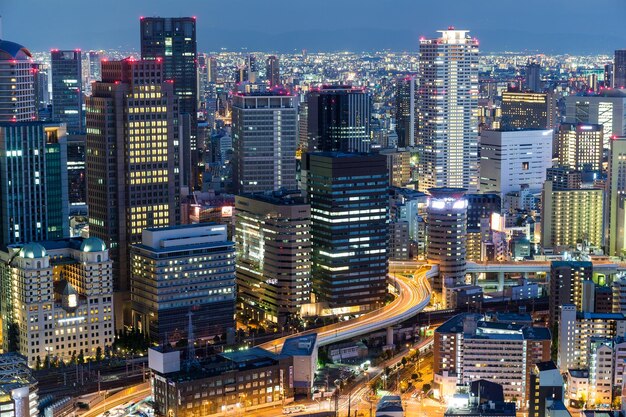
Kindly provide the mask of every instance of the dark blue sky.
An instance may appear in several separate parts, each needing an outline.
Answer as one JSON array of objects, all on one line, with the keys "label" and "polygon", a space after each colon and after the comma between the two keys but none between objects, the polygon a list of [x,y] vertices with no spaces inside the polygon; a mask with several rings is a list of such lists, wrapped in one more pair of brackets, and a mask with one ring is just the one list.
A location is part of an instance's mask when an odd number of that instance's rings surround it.
[{"label": "dark blue sky", "polygon": [[361,50],[391,49],[397,51],[416,51],[419,36],[433,37],[437,30],[451,25],[468,30],[481,41],[481,49],[486,51],[521,50],[576,53],[609,52],[618,48],[626,48],[626,0],[219,0],[0,0],[0,13],[3,19],[3,38],[24,44],[32,50],[46,50],[52,48],[138,48],[139,16],[198,16],[198,47],[202,51],[214,51],[220,48],[277,51],[287,52],[304,48],[310,51]]}]

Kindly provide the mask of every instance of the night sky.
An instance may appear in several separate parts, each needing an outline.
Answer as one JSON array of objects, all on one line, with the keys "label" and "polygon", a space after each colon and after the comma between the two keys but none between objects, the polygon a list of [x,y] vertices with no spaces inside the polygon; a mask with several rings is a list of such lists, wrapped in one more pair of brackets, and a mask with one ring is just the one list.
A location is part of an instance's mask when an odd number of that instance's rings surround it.
[{"label": "night sky", "polygon": [[359,51],[388,49],[396,51],[416,51],[419,36],[436,37],[436,30],[454,26],[459,29],[467,29],[478,38],[484,51],[536,51],[550,53],[608,53],[615,49],[626,48],[626,0],[310,0],[44,0],[0,0],[0,13],[2,17],[3,38],[20,43],[34,51],[55,48],[69,49],[74,48],[91,49],[108,48],[139,49],[139,16],[197,16],[199,51],[218,51],[221,47],[232,51],[253,50],[289,52],[305,48],[310,51],[329,51],[346,50]]}]

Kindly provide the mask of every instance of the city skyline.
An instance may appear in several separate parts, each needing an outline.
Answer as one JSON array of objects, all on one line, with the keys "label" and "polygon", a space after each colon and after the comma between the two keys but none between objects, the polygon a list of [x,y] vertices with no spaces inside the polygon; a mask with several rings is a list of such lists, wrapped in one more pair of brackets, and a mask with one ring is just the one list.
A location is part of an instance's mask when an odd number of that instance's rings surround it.
[{"label": "city skyline", "polygon": [[[477,7],[472,3],[455,0],[448,1],[445,15],[438,10],[439,6],[401,0],[391,8],[381,10],[375,2],[347,0],[338,3],[325,0],[316,3],[316,9],[282,0],[273,0],[273,8],[249,1],[243,5],[192,0],[172,5],[163,0],[126,3],[118,1],[98,10],[99,20],[90,19],[91,10],[83,7],[83,3],[76,0],[64,0],[66,13],[55,15],[55,30],[42,37],[35,31],[23,33],[21,28],[26,18],[33,27],[43,27],[59,5],[30,1],[7,0],[0,7],[2,22],[0,38],[17,39],[34,51],[56,48],[110,49],[115,48],[139,50],[137,22],[141,16],[197,16],[199,50],[218,51],[224,48],[228,50],[263,50],[283,52],[305,49],[312,51],[371,51],[383,49],[398,51],[418,51],[420,36],[430,36],[434,31],[450,26],[468,30],[481,41],[481,51],[536,51],[550,53],[570,53],[609,52],[626,43],[626,36],[620,28],[619,16],[626,12],[626,4],[617,0],[602,0],[595,9],[585,8],[584,13],[564,0],[547,3],[535,0],[526,3],[524,9],[515,4],[498,4],[486,9]],[[327,15],[350,16],[338,25],[336,19],[321,19]],[[267,25],[270,18],[278,19],[280,24]],[[607,50],[597,50],[600,44]]]}]

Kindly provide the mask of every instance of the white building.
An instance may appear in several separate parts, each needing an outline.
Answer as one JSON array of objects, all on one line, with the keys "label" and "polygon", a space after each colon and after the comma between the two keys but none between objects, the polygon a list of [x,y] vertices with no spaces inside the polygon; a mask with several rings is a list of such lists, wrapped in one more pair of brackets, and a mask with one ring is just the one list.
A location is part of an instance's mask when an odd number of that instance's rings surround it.
[{"label": "white building", "polygon": [[418,136],[422,142],[417,144],[422,149],[419,186],[421,192],[433,187],[466,188],[470,193],[478,189],[478,57],[479,53],[478,40],[469,36],[467,30],[448,29],[440,31],[441,37],[434,39],[420,39],[419,80],[420,92],[418,102],[419,119],[418,126]]},{"label": "white building", "polygon": [[497,130],[485,131],[481,132],[480,173],[480,191],[486,193],[499,193],[503,199],[507,193],[520,191],[523,184],[531,191],[540,191],[546,178],[546,169],[552,167],[552,152],[553,130],[523,130],[507,131]]},{"label": "white building", "polygon": [[3,299],[2,305],[4,349],[17,346],[18,352],[26,357],[30,366],[36,365],[38,361],[43,363],[46,357],[67,361],[82,354],[86,357],[95,357],[99,348],[102,354],[106,346],[111,345],[114,339],[112,265],[104,242],[97,238],[74,238],[62,240],[9,246],[7,251],[0,251]]}]

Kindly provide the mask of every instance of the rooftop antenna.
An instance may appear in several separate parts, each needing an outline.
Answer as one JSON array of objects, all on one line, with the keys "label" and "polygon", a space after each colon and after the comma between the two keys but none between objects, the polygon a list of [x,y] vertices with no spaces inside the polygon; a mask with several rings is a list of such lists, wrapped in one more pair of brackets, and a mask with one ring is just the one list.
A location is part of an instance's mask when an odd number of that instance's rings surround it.
[{"label": "rooftop antenna", "polygon": [[188,314],[188,334],[187,357],[187,366],[188,370],[194,366],[199,366],[199,363],[196,357],[194,339],[195,339],[193,331],[192,316],[191,309]]}]

